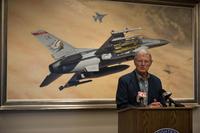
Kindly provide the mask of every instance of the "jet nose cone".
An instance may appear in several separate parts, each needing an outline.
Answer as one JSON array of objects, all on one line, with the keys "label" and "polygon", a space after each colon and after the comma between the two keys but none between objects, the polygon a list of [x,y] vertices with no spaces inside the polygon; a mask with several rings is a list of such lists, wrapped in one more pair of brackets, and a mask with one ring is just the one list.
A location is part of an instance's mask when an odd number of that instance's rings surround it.
[{"label": "jet nose cone", "polygon": [[163,45],[168,44],[170,42],[166,40],[160,40],[160,44]]}]

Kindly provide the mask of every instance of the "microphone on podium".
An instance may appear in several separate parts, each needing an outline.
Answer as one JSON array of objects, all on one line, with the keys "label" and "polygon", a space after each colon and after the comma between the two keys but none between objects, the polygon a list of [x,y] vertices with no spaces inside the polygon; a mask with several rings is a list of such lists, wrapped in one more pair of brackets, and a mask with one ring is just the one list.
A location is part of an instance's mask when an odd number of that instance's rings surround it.
[{"label": "microphone on podium", "polygon": [[[170,97],[172,95],[172,92],[167,92],[166,90],[162,89],[162,95],[165,101],[165,104],[168,103],[169,105],[168,106],[172,106],[173,103],[175,107],[184,107],[184,105],[180,103],[178,103],[177,101],[175,101]],[[167,105],[166,106],[167,106]]]},{"label": "microphone on podium", "polygon": [[166,99],[169,99],[172,94],[172,92],[165,92],[167,91],[163,92],[162,96]]},{"label": "microphone on podium", "polygon": [[140,91],[139,90],[137,97],[137,102],[138,102],[140,107],[144,107],[145,105],[145,104],[144,100],[147,96],[146,92]]}]

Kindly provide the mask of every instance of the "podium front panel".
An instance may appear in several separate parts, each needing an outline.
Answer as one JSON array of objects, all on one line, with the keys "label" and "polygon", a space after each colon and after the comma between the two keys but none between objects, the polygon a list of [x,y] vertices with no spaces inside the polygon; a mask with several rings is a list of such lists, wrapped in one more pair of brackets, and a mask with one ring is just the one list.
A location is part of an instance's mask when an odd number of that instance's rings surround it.
[{"label": "podium front panel", "polygon": [[155,109],[149,108],[130,108],[125,110],[119,111],[118,116],[118,133],[153,133],[158,130],[164,128],[168,128],[177,130],[180,133],[192,133],[192,108],[184,107],[179,108],[175,108],[169,107],[171,108],[159,108]]}]

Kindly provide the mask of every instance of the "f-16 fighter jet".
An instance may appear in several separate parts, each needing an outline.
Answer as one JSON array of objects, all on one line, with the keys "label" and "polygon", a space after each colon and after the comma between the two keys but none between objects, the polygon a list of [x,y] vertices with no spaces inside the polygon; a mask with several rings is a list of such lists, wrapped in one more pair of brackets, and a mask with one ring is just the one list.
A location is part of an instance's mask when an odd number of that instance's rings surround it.
[{"label": "f-16 fighter jet", "polygon": [[93,18],[95,22],[99,21],[99,23],[102,23],[103,18],[108,14],[101,14],[97,12],[96,11],[96,16],[93,16]]},{"label": "f-16 fighter jet", "polygon": [[161,46],[170,42],[162,39],[153,39],[147,38],[140,36],[131,36],[127,37],[126,34],[133,31],[140,29],[140,28],[131,29],[127,29],[120,31],[111,31],[111,35],[99,49],[76,48],[69,44],[70,43],[65,42],[51,34],[43,30],[40,30],[32,33],[40,42],[46,46],[51,53],[52,56],[56,61],[49,65],[49,70],[50,72],[43,81],[40,86],[41,87],[47,86],[62,75],[68,73],[75,73],[68,82],[58,88],[61,90],[68,87],[74,86],[93,81],[89,78],[101,77],[110,74],[112,74],[126,69],[130,66],[126,65],[118,65],[121,63],[127,61],[132,60],[134,56],[136,51],[144,47],[151,48]]}]

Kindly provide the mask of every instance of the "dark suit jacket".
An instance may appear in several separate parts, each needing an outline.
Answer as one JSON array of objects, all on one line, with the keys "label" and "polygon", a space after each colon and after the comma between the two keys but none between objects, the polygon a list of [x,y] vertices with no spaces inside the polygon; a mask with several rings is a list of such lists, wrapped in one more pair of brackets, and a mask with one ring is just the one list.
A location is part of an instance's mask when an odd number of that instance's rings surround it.
[{"label": "dark suit jacket", "polygon": [[[138,91],[140,91],[138,80],[136,76],[136,74],[135,69],[133,72],[125,75],[119,78],[117,91],[116,98],[117,107],[118,109],[125,108],[131,106],[139,106],[139,103],[137,103],[136,98],[138,94]],[[164,99],[162,95],[162,85],[160,79],[154,75],[150,74],[150,76],[148,79],[148,104],[149,104],[155,101],[153,100],[155,99],[159,102],[164,105],[165,104]]]}]

